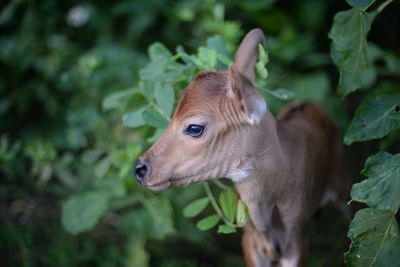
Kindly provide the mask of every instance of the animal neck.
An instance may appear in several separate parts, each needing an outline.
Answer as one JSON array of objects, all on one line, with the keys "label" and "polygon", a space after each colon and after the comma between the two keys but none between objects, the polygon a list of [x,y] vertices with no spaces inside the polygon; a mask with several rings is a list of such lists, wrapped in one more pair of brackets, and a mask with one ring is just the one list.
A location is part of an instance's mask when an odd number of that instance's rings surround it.
[{"label": "animal neck", "polygon": [[249,127],[245,143],[246,148],[245,158],[241,160],[241,164],[247,171],[248,176],[237,181],[233,180],[240,195],[242,200],[248,204],[250,202],[271,203],[272,206],[278,199],[284,188],[286,181],[289,177],[290,166],[286,156],[282,148],[281,142],[277,132],[276,121],[271,113],[267,111],[263,119],[259,124]]}]

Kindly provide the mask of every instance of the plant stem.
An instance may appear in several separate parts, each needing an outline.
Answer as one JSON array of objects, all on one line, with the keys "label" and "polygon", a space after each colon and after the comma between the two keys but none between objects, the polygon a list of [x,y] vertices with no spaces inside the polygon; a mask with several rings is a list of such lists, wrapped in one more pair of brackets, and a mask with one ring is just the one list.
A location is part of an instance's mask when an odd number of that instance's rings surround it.
[{"label": "plant stem", "polygon": [[154,107],[154,109],[156,109],[162,116],[163,117],[164,117],[169,123],[170,119],[158,106],[153,100],[152,102],[151,100],[150,105]]},{"label": "plant stem", "polygon": [[228,186],[224,184],[218,180],[212,180],[212,182],[220,188],[224,190],[227,190],[231,188],[231,187]]},{"label": "plant stem", "polygon": [[227,219],[224,215],[222,211],[219,207],[213,195],[209,185],[208,182],[204,182],[203,185],[205,191],[211,203],[211,204],[216,212],[221,218],[224,222],[225,224],[231,227],[240,227],[239,225],[229,222]]},{"label": "plant stem", "polygon": [[378,14],[382,12],[384,8],[392,2],[394,1],[392,0],[388,0],[386,1],[380,5],[377,9],[377,12]]}]

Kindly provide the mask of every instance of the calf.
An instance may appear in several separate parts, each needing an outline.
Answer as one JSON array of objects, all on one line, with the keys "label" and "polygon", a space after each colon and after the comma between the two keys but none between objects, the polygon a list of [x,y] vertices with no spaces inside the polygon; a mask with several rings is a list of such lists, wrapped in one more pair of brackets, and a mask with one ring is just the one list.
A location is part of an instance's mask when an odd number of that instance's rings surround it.
[{"label": "calf", "polygon": [[169,126],[160,138],[138,161],[136,167],[136,176],[141,184],[157,191],[176,186],[182,186],[222,177],[230,178],[234,183],[241,199],[248,205],[250,220],[244,228],[242,243],[247,266],[304,266],[307,249],[306,223],[323,201],[325,195],[335,195],[344,201],[347,197],[350,185],[341,162],[341,144],[335,123],[323,108],[316,104],[288,104],[275,119],[268,110],[263,98],[254,87],[255,77],[254,67],[258,58],[258,45],[264,43],[264,35],[260,29],[254,29],[246,35],[236,53],[235,62],[227,71],[203,71],[194,78],[182,95]]}]

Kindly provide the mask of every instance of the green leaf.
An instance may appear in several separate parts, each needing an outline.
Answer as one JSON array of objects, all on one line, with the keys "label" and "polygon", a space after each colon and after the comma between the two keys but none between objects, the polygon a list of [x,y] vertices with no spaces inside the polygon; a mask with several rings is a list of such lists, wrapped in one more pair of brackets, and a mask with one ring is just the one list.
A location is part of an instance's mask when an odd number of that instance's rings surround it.
[{"label": "green leaf", "polygon": [[123,125],[127,127],[133,127],[131,128],[139,127],[145,125],[146,121],[145,123],[143,116],[143,113],[146,107],[141,107],[126,114],[122,116]]},{"label": "green leaf", "polygon": [[223,54],[218,54],[217,57],[219,61],[227,66],[233,64],[233,60],[229,57]]},{"label": "green leaf", "polygon": [[155,99],[160,108],[164,113],[166,116],[170,117],[172,113],[174,105],[175,96],[173,87],[169,84],[164,84],[158,83],[156,84],[155,95]]},{"label": "green leaf", "polygon": [[387,241],[379,251],[379,253],[376,259],[374,266],[389,266],[400,267],[399,254],[400,256],[400,239],[398,236],[397,238],[393,238]]},{"label": "green leaf", "polygon": [[394,93],[392,94],[382,94],[369,97],[362,102],[358,108],[352,121],[345,135],[344,142],[347,144],[351,144],[352,142],[369,140],[383,137],[388,133],[396,128],[400,127],[400,93]]},{"label": "green leaf", "polygon": [[219,196],[219,203],[223,212],[228,220],[229,222],[233,223],[235,218],[236,213],[237,197],[235,191],[231,189],[227,189],[229,190],[222,191]]},{"label": "green leaf", "polygon": [[149,266],[150,256],[147,251],[145,247],[145,239],[143,238],[138,238],[134,235],[131,235],[135,237],[131,237],[126,247],[127,254],[125,258],[125,266],[138,266],[145,267]]},{"label": "green leaf", "polygon": [[164,73],[165,69],[163,64],[160,64],[155,62],[151,62],[147,64],[146,67],[142,68],[139,72],[141,79],[147,81],[153,81],[158,79]]},{"label": "green leaf", "polygon": [[93,192],[87,192],[70,196],[67,201],[63,204],[62,215],[62,225],[68,232],[72,234],[76,234],[93,229],[100,220],[106,213],[108,209],[109,204],[107,195],[103,193]]},{"label": "green leaf", "polygon": [[219,221],[220,220],[220,216],[216,214],[214,215],[209,216],[205,218],[204,218],[198,222],[197,223],[196,225],[199,230],[204,231],[208,230],[215,226]]},{"label": "green leaf", "polygon": [[235,227],[230,226],[226,225],[219,225],[218,229],[218,233],[226,234],[235,233],[237,232],[235,231],[237,231]]},{"label": "green leaf", "polygon": [[236,222],[239,226],[243,226],[248,220],[249,216],[248,211],[248,209],[246,205],[243,201],[239,199],[238,201],[236,213]]},{"label": "green leaf", "polygon": [[140,221],[143,219],[143,223],[147,225],[141,226],[148,231],[147,235],[157,239],[162,239],[169,235],[174,234],[176,230],[173,225],[173,212],[172,207],[170,201],[165,197],[161,197],[157,198],[153,197],[149,199],[142,199],[143,205],[145,206],[147,215],[144,216],[144,218],[140,217]]},{"label": "green leaf", "polygon": [[266,68],[266,64],[268,63],[269,59],[268,54],[265,50],[261,44],[259,44],[258,47],[258,54],[259,54],[257,63],[256,64],[256,71],[259,77],[265,80],[268,76],[268,71]]},{"label": "green leaf", "polygon": [[374,0],[346,0],[346,1],[350,6],[357,7],[366,7],[370,5],[373,1]]},{"label": "green leaf", "polygon": [[289,100],[293,99],[294,95],[294,93],[293,92],[283,88],[280,88],[270,92],[275,97],[282,100]]},{"label": "green leaf", "polygon": [[207,206],[209,204],[209,200],[208,197],[204,197],[196,200],[188,204],[183,210],[183,215],[188,218],[192,218],[196,216],[202,212]]},{"label": "green leaf", "polygon": [[328,96],[330,92],[331,82],[330,84],[330,79],[326,73],[322,72],[313,72],[315,73],[304,74],[297,76],[293,77],[290,82],[288,86],[289,88],[293,89],[293,92],[296,97],[296,100],[311,101],[322,103],[326,102]]},{"label": "green leaf", "polygon": [[139,84],[139,87],[142,93],[146,98],[149,102],[150,101],[153,99],[154,95],[155,87],[155,83],[151,81],[142,80]]},{"label": "green leaf", "polygon": [[151,44],[148,50],[148,53],[150,57],[151,61],[159,62],[161,60],[164,62],[169,60],[172,58],[172,54],[171,53],[162,43],[157,42],[152,44]]},{"label": "green leaf", "polygon": [[351,196],[353,200],[366,203],[371,207],[381,209],[388,209],[396,212],[400,205],[400,154],[392,155],[386,152],[381,152],[368,158],[366,162],[365,167],[362,173],[369,178],[359,183],[353,185],[351,193]]},{"label": "green leaf", "polygon": [[147,124],[157,128],[166,128],[168,125],[168,120],[165,118],[157,111],[151,107],[150,108],[149,106],[145,108],[143,112],[143,118],[144,120]]},{"label": "green leaf", "polygon": [[217,35],[207,38],[206,44],[208,48],[209,48],[216,51],[218,54],[222,54],[223,55],[228,56],[229,54],[227,50],[225,42],[223,37],[219,35]]},{"label": "green leaf", "polygon": [[361,8],[353,8],[349,10],[340,12],[335,15],[332,28],[329,34],[329,38],[332,39],[331,48],[331,57],[339,69],[340,73],[339,88],[340,93],[344,96],[362,87],[367,77],[370,66],[370,61],[368,55],[366,36],[369,32],[374,15],[363,11]]},{"label": "green leaf", "polygon": [[102,105],[103,110],[108,110],[121,107],[122,106],[126,103],[128,99],[132,97],[132,95],[137,94],[134,89],[129,89],[127,90],[120,91],[109,95],[103,100]]},{"label": "green leaf", "polygon": [[351,221],[348,236],[352,241],[350,249],[345,255],[345,262],[347,266],[374,266],[381,249],[391,240],[399,238],[399,232],[398,225],[395,219],[395,214],[389,210],[379,210],[371,208],[366,208],[357,212],[353,220]]},{"label": "green leaf", "polygon": [[111,165],[111,161],[110,157],[106,156],[108,157],[106,157],[102,159],[96,164],[95,169],[95,174],[97,178],[103,178],[107,173],[108,172]]},{"label": "green leaf", "polygon": [[196,61],[196,64],[200,67],[206,69],[213,69],[215,66],[217,62],[217,52],[213,49],[212,49],[205,47],[199,47],[198,52],[198,57],[199,61]]}]

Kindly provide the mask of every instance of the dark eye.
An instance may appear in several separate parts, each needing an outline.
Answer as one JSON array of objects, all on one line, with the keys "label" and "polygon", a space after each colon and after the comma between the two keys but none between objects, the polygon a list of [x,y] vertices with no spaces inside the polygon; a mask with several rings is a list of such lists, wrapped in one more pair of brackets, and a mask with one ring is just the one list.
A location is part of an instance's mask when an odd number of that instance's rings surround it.
[{"label": "dark eye", "polygon": [[184,133],[193,137],[200,137],[202,134],[204,130],[204,126],[202,125],[191,124],[185,129]]}]

